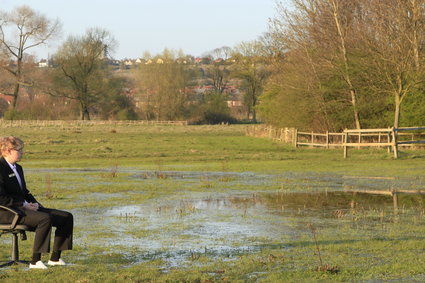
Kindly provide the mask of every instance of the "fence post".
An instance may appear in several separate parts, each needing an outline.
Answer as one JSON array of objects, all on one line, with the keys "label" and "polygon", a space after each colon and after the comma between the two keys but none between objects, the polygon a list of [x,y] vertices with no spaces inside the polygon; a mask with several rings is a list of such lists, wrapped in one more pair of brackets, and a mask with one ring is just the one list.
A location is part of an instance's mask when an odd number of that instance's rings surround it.
[{"label": "fence post", "polygon": [[[358,142],[360,145],[361,141],[362,134],[360,131],[358,134]],[[361,145],[360,146],[359,144],[358,149],[361,149]]]},{"label": "fence post", "polygon": [[294,145],[297,149],[297,141],[298,137],[297,139],[298,133],[298,131],[295,127],[294,132],[294,136],[293,139]]},{"label": "fence post", "polygon": [[391,128],[392,132],[392,146],[394,153],[394,158],[397,159],[398,157],[398,151],[397,136],[396,129],[393,127]]},{"label": "fence post", "polygon": [[326,131],[326,148],[329,149],[329,131]]},{"label": "fence post", "polygon": [[347,158],[348,150],[347,144],[348,138],[348,133],[344,130],[343,142],[344,152],[344,158]]},{"label": "fence post", "polygon": [[398,200],[397,191],[392,191],[393,200],[393,204],[394,212],[397,216],[398,213]]}]

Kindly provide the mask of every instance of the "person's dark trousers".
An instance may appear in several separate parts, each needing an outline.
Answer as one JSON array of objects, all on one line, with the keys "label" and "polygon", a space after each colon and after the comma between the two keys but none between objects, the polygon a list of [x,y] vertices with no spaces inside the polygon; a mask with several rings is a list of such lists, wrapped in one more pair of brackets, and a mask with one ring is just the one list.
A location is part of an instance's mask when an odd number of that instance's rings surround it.
[{"label": "person's dark trousers", "polygon": [[21,218],[20,223],[31,227],[35,227],[35,236],[34,240],[33,253],[46,253],[50,252],[50,237],[52,226],[56,227],[53,247],[53,251],[59,251],[72,249],[73,219],[73,215],[68,212],[59,210],[40,207],[38,211],[24,210],[25,216]]}]

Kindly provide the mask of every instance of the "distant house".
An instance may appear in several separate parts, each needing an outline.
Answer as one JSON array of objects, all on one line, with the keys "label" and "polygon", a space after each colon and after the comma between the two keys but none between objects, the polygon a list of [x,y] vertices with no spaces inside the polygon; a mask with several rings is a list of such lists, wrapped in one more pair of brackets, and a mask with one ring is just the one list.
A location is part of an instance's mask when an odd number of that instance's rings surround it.
[{"label": "distant house", "polygon": [[4,100],[9,106],[12,103],[13,97],[9,95],[7,95],[0,93],[0,100]]},{"label": "distant house", "polygon": [[231,57],[231,58],[226,59],[225,62],[230,63],[236,63],[237,60],[236,59]]},{"label": "distant house", "polygon": [[160,58],[159,58],[157,59],[156,60],[156,61],[151,60],[153,59],[148,59],[147,62],[146,60],[144,64],[148,65],[151,64],[155,63],[158,64],[163,64],[164,62],[164,60]]},{"label": "distant house", "polygon": [[3,65],[5,66],[13,68],[17,66],[17,62],[14,60],[9,60],[9,62],[7,62]]},{"label": "distant house", "polygon": [[211,58],[207,57],[199,57],[195,58],[195,63],[198,64],[210,64],[211,62]]},{"label": "distant house", "polygon": [[124,60],[123,64],[125,69],[130,69],[132,67],[133,63],[133,61],[129,59],[125,60]]},{"label": "distant house", "polygon": [[178,59],[175,61],[179,64],[187,64],[187,61],[184,59]]},{"label": "distant house", "polygon": [[112,60],[108,60],[108,64],[112,66],[119,66],[120,65],[120,61],[118,60],[110,59]]},{"label": "distant house", "polygon": [[48,62],[49,61],[45,59],[41,59],[38,64],[38,67],[41,68],[45,68],[49,66]]},{"label": "distant house", "polygon": [[237,107],[241,107],[243,106],[243,102],[238,100],[229,100],[228,102],[227,100],[227,104],[229,108]]}]

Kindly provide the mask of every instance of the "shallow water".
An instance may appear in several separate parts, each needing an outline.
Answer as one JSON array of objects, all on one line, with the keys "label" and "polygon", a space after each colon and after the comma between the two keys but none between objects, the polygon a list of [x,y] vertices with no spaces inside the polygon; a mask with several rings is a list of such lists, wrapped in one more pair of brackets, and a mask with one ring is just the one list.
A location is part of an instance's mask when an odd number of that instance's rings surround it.
[{"label": "shallow water", "polygon": [[[266,243],[282,242],[281,235],[290,234],[291,226],[284,218],[276,217],[269,213],[266,206],[261,203],[238,203],[233,199],[204,197],[200,195],[191,199],[187,199],[177,202],[164,200],[142,205],[120,206],[105,210],[102,214],[111,229],[108,231],[121,235],[112,241],[107,238],[101,239],[105,245],[118,247],[123,246],[127,248],[136,248],[141,251],[141,258],[146,258],[158,257],[167,260],[171,266],[180,264],[182,259],[191,257],[195,254],[204,254],[220,256],[234,256],[245,252],[257,250]],[[95,218],[85,216],[85,223],[97,222]]]},{"label": "shallow water", "polygon": [[272,185],[290,190],[311,188],[316,189],[334,189],[332,190],[345,189],[368,190],[375,189],[382,190],[425,189],[425,176],[419,176],[415,178],[403,178],[372,176],[355,176],[336,174],[309,172],[283,172],[279,174],[264,174],[252,172],[230,172],[186,171],[148,170],[141,170],[137,168],[118,168],[102,168],[98,169],[88,168],[84,169],[62,168],[28,169],[25,171],[31,174],[66,173],[76,174],[83,173],[97,173],[102,174],[114,172],[117,174],[121,173],[130,174],[129,179],[131,180],[149,182],[155,182],[159,179],[169,179],[182,184],[194,184],[189,181],[199,182],[200,181],[223,181],[230,187],[234,185],[241,185],[258,186],[260,191],[262,186],[268,186]]},{"label": "shallow water", "polygon": [[[333,192],[311,193],[265,193],[230,195],[221,194],[217,196],[205,195],[204,193],[194,194],[180,201],[160,200],[146,204],[126,206],[116,206],[102,212],[104,222],[117,237],[112,240],[109,238],[99,239],[101,244],[108,246],[113,250],[119,250],[121,246],[125,249],[138,250],[136,262],[148,259],[160,258],[166,261],[168,266],[177,266],[197,255],[207,255],[211,257],[229,258],[270,247],[286,249],[289,243],[309,234],[308,223],[314,223],[317,227],[339,225],[340,221],[361,223],[373,227],[373,222],[379,223],[392,222],[400,211],[395,210],[392,196],[361,193]],[[405,215],[424,210],[425,196],[399,196],[399,206],[403,207]],[[371,213],[375,216],[353,220],[361,213],[365,215]],[[86,223],[90,223],[90,217],[85,216]]]},{"label": "shallow water", "polygon": [[[172,195],[165,195],[139,204],[121,205],[114,202],[113,198],[119,196],[119,193],[89,193],[82,195],[80,201],[97,200],[102,202],[111,202],[111,208],[83,208],[71,210],[76,215],[76,231],[79,231],[79,237],[76,237],[76,243],[84,246],[97,245],[109,249],[112,252],[127,254],[134,263],[155,259],[163,259],[168,267],[183,265],[186,262],[205,254],[209,257],[217,257],[221,260],[272,247],[278,249],[290,248],[290,243],[308,235],[309,233],[308,223],[314,223],[316,227],[336,227],[342,223],[355,223],[356,225],[363,225],[373,230],[376,224],[390,223],[402,217],[424,213],[425,198],[423,195],[397,195],[397,206],[394,205],[394,196],[372,193],[374,191],[415,190],[425,189],[425,178],[355,177],[334,174],[282,172],[281,174],[258,174],[253,172],[182,172],[179,171],[149,171],[135,168],[119,168],[116,174],[125,173],[128,179],[135,187],[134,193],[144,193],[143,186],[154,185],[165,180],[173,183],[179,191]],[[111,172],[111,169],[32,169],[26,171],[30,174],[64,173],[73,175],[92,173],[97,175]],[[75,187],[85,187],[89,192],[90,186],[99,185],[99,180],[92,182],[90,174],[86,176],[86,182],[80,184],[73,184]],[[193,186],[202,186],[202,184],[215,183],[203,191],[192,191]],[[109,180],[106,178],[100,182],[108,186]]]}]

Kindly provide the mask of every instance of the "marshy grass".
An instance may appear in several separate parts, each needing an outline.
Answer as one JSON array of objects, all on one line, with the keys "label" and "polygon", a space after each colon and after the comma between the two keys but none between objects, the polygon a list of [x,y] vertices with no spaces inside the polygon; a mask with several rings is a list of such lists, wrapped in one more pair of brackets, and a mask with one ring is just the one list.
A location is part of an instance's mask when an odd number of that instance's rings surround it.
[{"label": "marshy grass", "polygon": [[[425,188],[424,151],[404,151],[401,159],[393,160],[384,149],[360,149],[347,160],[342,159],[342,150],[298,149],[266,139],[245,137],[245,126],[209,126],[77,125],[36,127],[11,125],[1,128],[2,135],[17,135],[26,142],[24,159],[21,163],[25,168],[28,187],[45,206],[71,210],[76,216],[74,251],[64,253],[65,260],[74,264],[40,272],[17,266],[0,270],[0,282],[239,282],[390,281],[415,282],[425,281],[425,258],[419,251],[425,250],[425,199],[419,196],[400,196],[397,213],[393,210],[392,199],[359,194],[334,195],[354,189],[390,190],[404,188],[420,190]],[[20,242],[21,259],[30,259],[34,233],[28,233],[28,241]],[[0,258],[7,259],[10,253],[10,239],[3,235],[0,239]],[[308,226],[309,222],[314,228],[314,236]],[[318,249],[322,260],[317,260]]]}]

